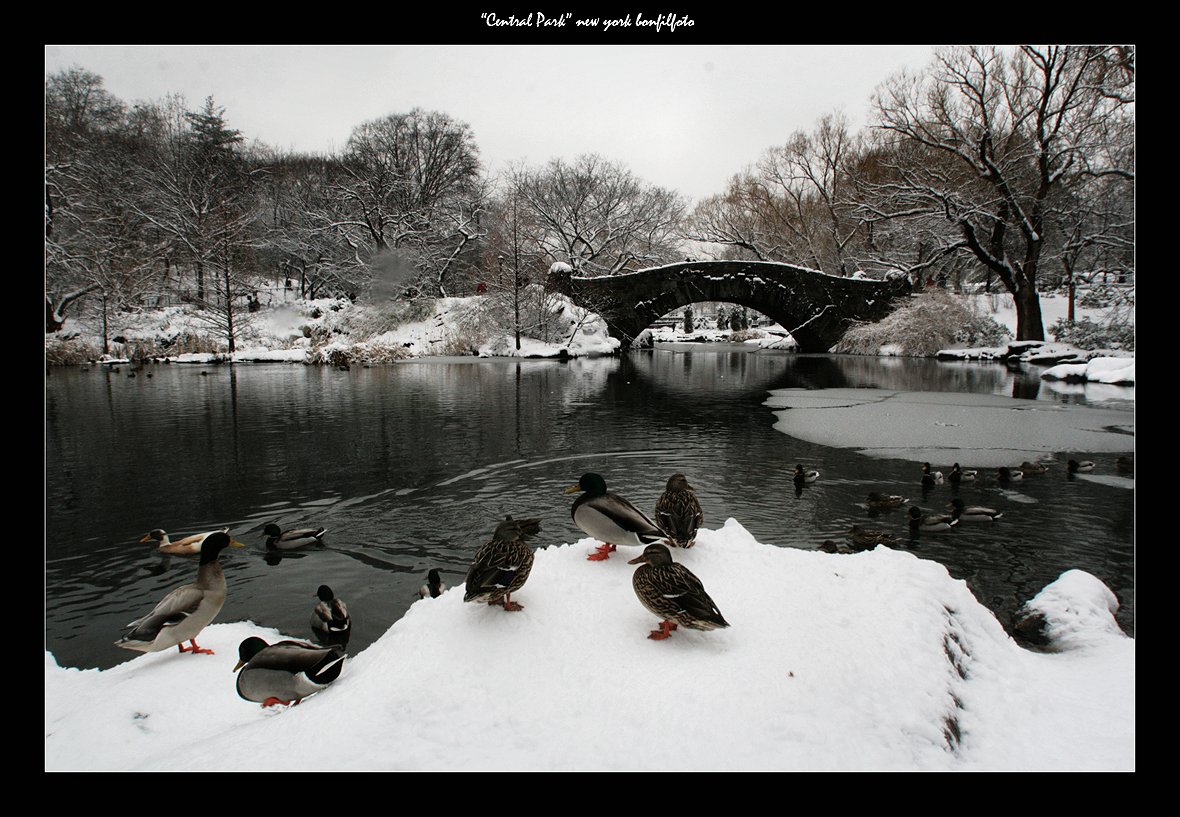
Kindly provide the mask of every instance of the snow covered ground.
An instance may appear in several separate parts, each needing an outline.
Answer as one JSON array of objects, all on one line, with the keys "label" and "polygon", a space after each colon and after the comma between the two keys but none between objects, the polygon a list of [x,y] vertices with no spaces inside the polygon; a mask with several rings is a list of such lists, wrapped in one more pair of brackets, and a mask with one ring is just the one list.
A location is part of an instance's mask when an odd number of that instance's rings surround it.
[{"label": "snow covered ground", "polygon": [[462,586],[417,603],[372,646],[347,660],[341,680],[295,707],[264,708],[237,697],[233,672],[238,642],[254,634],[273,642],[281,635],[248,622],[214,623],[199,640],[216,655],[148,654],[105,671],[62,668],[45,654],[45,767],[49,770],[1032,770],[1131,770],[1135,769],[1135,642],[1120,631],[1113,617],[1114,595],[1091,575],[1070,570],[1030,603],[1045,615],[1057,652],[1039,653],[1019,647],[971,592],[937,563],[885,547],[841,556],[759,543],[732,518],[717,530],[702,530],[695,548],[673,554],[700,578],[732,627],[705,633],[679,628],[667,642],[646,639],[657,620],[640,605],[631,586],[633,548],[622,548],[606,562],[587,562],[594,540],[540,547],[529,582],[512,598],[525,606],[519,613],[462,601]]}]

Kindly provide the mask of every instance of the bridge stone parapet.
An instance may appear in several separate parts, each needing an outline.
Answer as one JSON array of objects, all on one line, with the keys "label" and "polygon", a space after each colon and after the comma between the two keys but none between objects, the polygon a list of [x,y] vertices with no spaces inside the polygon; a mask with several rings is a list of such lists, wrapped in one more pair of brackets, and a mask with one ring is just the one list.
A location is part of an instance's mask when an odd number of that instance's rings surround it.
[{"label": "bridge stone parapet", "polygon": [[576,303],[604,317],[610,333],[628,348],[638,335],[665,314],[694,302],[732,302],[760,312],[789,330],[803,352],[826,352],[855,321],[878,321],[892,310],[892,300],[909,294],[911,287],[906,278],[884,281],[834,276],[815,270],[774,262],[736,261],[686,261],[624,274],[589,278],[576,276],[564,265],[555,265],[549,276],[550,285]]}]

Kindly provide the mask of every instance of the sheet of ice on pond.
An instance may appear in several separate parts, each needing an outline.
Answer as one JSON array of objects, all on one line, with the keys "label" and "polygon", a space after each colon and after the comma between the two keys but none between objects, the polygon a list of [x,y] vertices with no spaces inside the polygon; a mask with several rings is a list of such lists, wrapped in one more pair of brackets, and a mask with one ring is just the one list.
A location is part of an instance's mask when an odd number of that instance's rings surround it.
[{"label": "sheet of ice on pond", "polygon": [[1062,452],[1119,453],[1134,451],[1134,412],[1129,407],[1107,408],[1084,405],[1070,405],[987,394],[844,388],[818,390],[796,389],[774,390],[765,405],[778,410],[775,430],[812,443],[855,449],[868,456],[940,463],[959,461],[975,467],[1011,466]]}]

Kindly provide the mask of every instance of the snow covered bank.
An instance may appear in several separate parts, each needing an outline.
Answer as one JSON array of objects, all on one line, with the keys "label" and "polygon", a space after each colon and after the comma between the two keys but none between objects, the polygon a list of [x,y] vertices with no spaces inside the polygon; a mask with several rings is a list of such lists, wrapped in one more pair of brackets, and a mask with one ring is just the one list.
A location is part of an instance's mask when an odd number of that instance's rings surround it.
[{"label": "snow covered bank", "polygon": [[[45,759],[49,770],[800,770],[1111,770],[1135,769],[1135,647],[1106,614],[1077,618],[1059,653],[1033,653],[1018,646],[983,605],[939,564],[885,548],[846,556],[760,544],[732,518],[717,530],[702,530],[695,548],[673,554],[699,577],[732,626],[712,633],[680,629],[663,643],[646,639],[656,620],[638,603],[631,586],[633,548],[623,548],[606,563],[587,562],[593,540],[539,548],[530,580],[513,598],[525,607],[520,613],[462,602],[462,587],[417,603],[371,647],[350,658],[339,682],[296,707],[264,709],[237,697],[232,670],[239,641],[255,633],[272,641],[280,635],[247,622],[213,624],[200,640],[217,655],[145,654],[107,671],[62,669],[46,654]],[[1057,618],[1093,597],[1093,585],[1058,581],[1037,602]]]},{"label": "snow covered bank", "polygon": [[[613,354],[620,348],[600,318],[557,294],[532,292],[530,296],[541,301],[531,312],[544,318],[544,326],[531,338],[527,327],[522,334],[521,349],[517,350],[513,329],[504,325],[503,304],[488,296],[445,298],[413,304],[393,303],[378,305],[351,302],[346,299],[280,300],[253,313],[236,314],[236,352],[231,355],[218,329],[192,307],[169,307],[113,316],[107,331],[111,355],[140,359],[149,358],[184,363],[249,362],[295,362],[345,366],[433,356],[456,355],[550,357]],[[75,362],[98,359],[102,347],[101,320],[73,318],[62,333],[46,335],[46,353],[48,362]]]},{"label": "snow covered bank", "polygon": [[1135,381],[1135,358],[1115,357],[1098,357],[1090,360],[1085,363],[1056,365],[1041,374],[1042,378],[1072,382],[1090,382],[1120,385],[1125,384],[1132,385]]}]

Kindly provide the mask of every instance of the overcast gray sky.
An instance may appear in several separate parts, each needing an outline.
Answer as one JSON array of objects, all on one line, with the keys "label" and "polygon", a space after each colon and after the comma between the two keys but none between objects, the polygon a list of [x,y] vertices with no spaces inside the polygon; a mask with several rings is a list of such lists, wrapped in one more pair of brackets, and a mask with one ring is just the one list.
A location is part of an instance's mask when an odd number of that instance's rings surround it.
[{"label": "overcast gray sky", "polygon": [[342,149],[354,127],[368,120],[418,107],[442,111],[472,126],[485,166],[495,173],[516,159],[535,163],[592,152],[621,161],[643,179],[698,199],[722,191],[728,179],[798,129],[810,130],[821,115],[841,110],[858,127],[866,123],[872,90],[900,68],[922,68],[934,54],[930,46],[600,46],[596,45],[340,46],[49,46],[45,48],[46,74],[77,65],[101,75],[108,90],[125,102],[154,99],[180,92],[195,110],[209,94],[246,138],[293,151],[326,153]]}]

